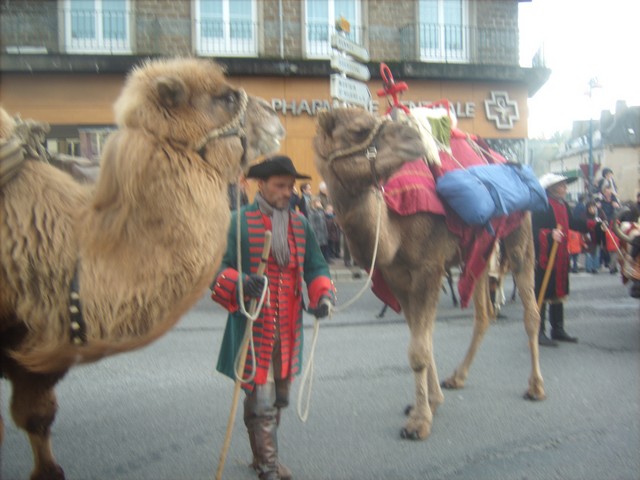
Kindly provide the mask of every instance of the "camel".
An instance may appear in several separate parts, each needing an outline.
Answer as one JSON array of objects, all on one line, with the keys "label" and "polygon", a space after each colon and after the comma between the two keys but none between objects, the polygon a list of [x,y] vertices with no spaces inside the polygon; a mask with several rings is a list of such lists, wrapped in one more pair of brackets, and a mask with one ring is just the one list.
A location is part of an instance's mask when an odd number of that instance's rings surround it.
[{"label": "camel", "polygon": [[[459,239],[447,229],[444,216],[427,213],[400,216],[386,207],[378,186],[406,162],[425,157],[428,151],[417,130],[406,123],[395,122],[355,107],[346,107],[323,112],[318,116],[317,131],[313,142],[316,166],[328,186],[330,198],[354,259],[362,266],[371,266],[378,220],[381,224],[375,266],[402,307],[411,335],[408,351],[409,363],[415,378],[415,401],[413,408],[407,409],[408,418],[400,433],[403,439],[425,439],[430,434],[434,412],[444,399],[434,359],[433,334],[442,277],[446,266],[454,264],[459,253]],[[534,295],[534,253],[530,214],[526,211],[523,221],[502,241],[524,308],[524,323],[531,355],[531,371],[525,398],[533,400],[543,400],[545,395],[538,354],[539,313]],[[475,312],[473,335],[467,354],[451,376],[442,382],[442,387],[454,389],[463,387],[475,354],[488,327],[490,309],[486,271],[477,281],[473,293]]]},{"label": "camel", "polygon": [[37,159],[26,141],[12,135],[17,123],[3,110],[0,125],[3,157],[0,172],[8,174],[8,180],[1,180],[0,233],[0,371],[12,384],[11,414],[17,426],[27,433],[33,451],[34,463],[31,479],[64,480],[64,472],[53,456],[50,433],[57,407],[54,387],[72,366],[145,346],[169,330],[202,295],[216,272],[226,247],[226,231],[230,218],[226,188],[254,158],[277,151],[285,132],[276,114],[265,101],[249,95],[228,83],[221,66],[209,60],[190,58],[150,60],[130,71],[114,108],[117,130],[109,137],[101,159],[101,169],[96,185],[77,182],[67,173]]}]

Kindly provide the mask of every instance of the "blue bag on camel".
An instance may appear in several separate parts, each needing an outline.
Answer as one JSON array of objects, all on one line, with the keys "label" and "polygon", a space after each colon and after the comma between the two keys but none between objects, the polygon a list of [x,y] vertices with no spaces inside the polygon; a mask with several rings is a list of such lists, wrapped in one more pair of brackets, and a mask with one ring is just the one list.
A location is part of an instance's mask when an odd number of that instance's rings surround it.
[{"label": "blue bag on camel", "polygon": [[494,217],[525,210],[537,211],[546,209],[548,205],[546,194],[530,167],[515,163],[472,166],[466,169],[453,170],[445,173],[437,180],[436,191],[457,214],[469,225],[488,225],[489,220]]},{"label": "blue bag on camel", "polygon": [[445,173],[437,179],[436,186],[436,191],[445,201],[461,218],[466,224],[473,225],[486,225],[494,214],[495,208],[495,203],[489,191],[479,178],[471,174],[469,170],[465,169],[456,169]]},{"label": "blue bag on camel", "polygon": [[530,167],[516,163],[504,163],[469,167],[468,171],[485,185],[494,201],[496,209],[493,216],[506,215],[518,211],[542,211],[548,207],[547,195]]}]

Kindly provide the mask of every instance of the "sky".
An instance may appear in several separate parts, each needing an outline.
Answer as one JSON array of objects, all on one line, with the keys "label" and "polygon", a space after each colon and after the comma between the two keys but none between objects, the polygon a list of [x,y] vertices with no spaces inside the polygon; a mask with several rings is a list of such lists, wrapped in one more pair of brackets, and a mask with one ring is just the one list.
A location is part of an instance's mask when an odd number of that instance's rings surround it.
[{"label": "sky", "polygon": [[[519,3],[520,53],[521,66],[531,66],[531,59],[540,46],[544,45],[546,66],[552,70],[549,80],[528,102],[529,112],[529,138],[550,138],[554,133],[572,129],[573,120],[599,119],[601,110],[615,111],[616,100],[625,100],[628,106],[640,106],[640,0],[534,0]],[[592,89],[591,100],[588,94],[590,79],[596,77],[601,87]]]}]

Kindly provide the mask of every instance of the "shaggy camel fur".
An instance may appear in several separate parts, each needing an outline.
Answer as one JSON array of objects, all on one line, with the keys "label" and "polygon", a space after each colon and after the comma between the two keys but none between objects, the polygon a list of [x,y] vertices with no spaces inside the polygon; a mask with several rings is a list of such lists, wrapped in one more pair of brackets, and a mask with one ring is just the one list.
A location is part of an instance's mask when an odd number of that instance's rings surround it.
[{"label": "shaggy camel fur", "polygon": [[[400,303],[411,333],[408,355],[415,379],[415,406],[410,411],[408,420],[401,432],[402,438],[423,439],[429,435],[434,411],[444,400],[434,360],[433,333],[442,278],[447,264],[453,264],[459,251],[459,240],[447,229],[444,217],[428,213],[400,216],[388,210],[376,186],[378,180],[381,184],[404,163],[427,155],[418,131],[407,125],[381,119],[364,110],[355,108],[342,108],[320,114],[314,144],[317,168],[327,184],[337,217],[346,237],[352,255],[359,265],[369,266],[372,260],[379,208],[381,225],[376,267]],[[520,226],[504,239],[505,254],[509,260],[524,307],[524,322],[531,354],[531,372],[525,398],[539,400],[545,396],[538,358],[538,343],[539,314],[534,296],[534,253],[530,217],[528,213]],[[463,361],[442,385],[446,388],[462,388],[472,361],[489,323],[488,281],[486,273],[477,282],[474,291],[475,318],[472,342]],[[373,143],[377,149],[377,156],[369,160],[366,149]],[[369,138],[377,123],[383,121],[374,139]]]},{"label": "shaggy camel fur", "polygon": [[[49,432],[57,410],[54,387],[71,366],[144,346],[168,331],[201,296],[217,270],[226,246],[226,230],[230,217],[226,187],[252,159],[277,150],[285,132],[276,114],[266,102],[251,96],[227,83],[222,68],[209,60],[177,59],[150,61],[131,72],[114,107],[118,130],[109,137],[101,161],[101,171],[95,187],[76,183],[69,174],[26,155],[16,175],[2,187],[0,214],[0,366],[13,387],[11,410],[16,425],[27,432],[34,454],[33,479],[64,479],[64,473],[53,457]],[[74,271],[78,281],[81,321],[76,323],[69,310],[78,302],[69,300]],[[4,146],[12,143],[13,120],[4,112],[0,129]]]}]

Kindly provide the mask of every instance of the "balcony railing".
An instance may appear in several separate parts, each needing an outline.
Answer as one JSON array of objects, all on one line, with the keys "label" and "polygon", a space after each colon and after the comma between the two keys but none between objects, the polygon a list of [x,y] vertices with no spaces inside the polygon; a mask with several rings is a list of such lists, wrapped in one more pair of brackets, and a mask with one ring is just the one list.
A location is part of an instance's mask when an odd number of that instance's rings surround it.
[{"label": "balcony railing", "polygon": [[[318,24],[308,23],[306,27],[305,57],[310,58],[329,58],[332,52],[331,41],[331,37],[335,32],[334,27],[324,23],[316,23]],[[363,44],[363,35],[364,29],[360,26],[351,25],[349,33],[341,33],[347,38],[352,41],[359,44]]]},{"label": "balcony railing", "polygon": [[[228,22],[213,18],[194,19],[126,11],[61,9],[58,2],[38,2],[39,8],[26,8],[29,2],[2,2],[0,12],[0,46],[3,52],[19,54],[38,53],[137,55],[166,55],[195,54],[216,56],[257,57],[260,51],[271,58],[278,53],[282,44],[279,27],[265,24],[259,28],[257,23],[245,20]],[[435,24],[410,24],[399,29],[399,58],[386,58],[378,60],[424,61],[429,62],[518,65],[518,29],[481,28],[466,26],[451,26]],[[285,39],[285,58],[330,58],[332,50],[330,43],[333,27],[327,23],[309,24],[303,26],[298,43]],[[374,25],[367,29],[360,25],[352,25],[348,38],[375,51],[376,38],[365,38],[365,31],[375,31]],[[535,66],[545,62],[540,54]]]},{"label": "balcony railing", "polygon": [[56,2],[37,2],[38,9],[28,8],[29,2],[16,6],[4,3],[0,11],[0,36],[2,49],[8,53],[71,53],[86,54],[93,53],[124,54],[131,53],[132,48],[131,31],[131,12],[123,10],[95,10],[59,9]]},{"label": "balcony railing", "polygon": [[196,23],[196,49],[198,53],[204,55],[227,56],[255,56],[257,53],[257,23],[245,20],[225,22],[220,19],[203,19]]},{"label": "balcony railing", "polygon": [[406,60],[451,63],[471,63],[518,64],[518,29],[483,28],[468,26],[436,24],[423,24],[405,25],[400,31],[401,54],[402,60]]},{"label": "balcony railing", "polygon": [[3,4],[0,13],[0,44],[4,52],[22,54],[34,53],[105,54],[183,54],[196,52],[203,55],[228,56],[257,56],[258,24],[247,20],[226,22],[208,17],[195,22],[188,18],[165,17],[160,15],[145,15],[138,12],[125,11],[62,9],[55,8],[55,2],[45,3],[49,11],[35,11]]},{"label": "balcony railing", "polygon": [[112,11],[106,10],[85,10],[74,9],[63,11],[63,29],[65,33],[66,50],[70,53],[131,53],[131,45],[130,12],[123,10]]},{"label": "balcony railing", "polygon": [[544,42],[537,50],[532,59],[531,60],[531,66],[535,68],[543,67],[547,67],[546,66],[545,47]]}]

